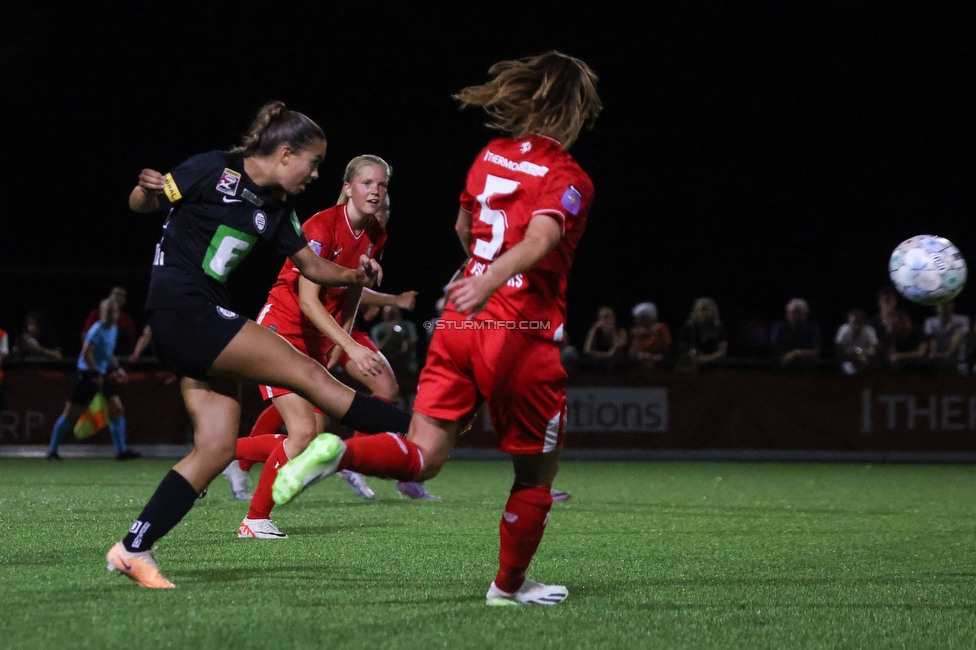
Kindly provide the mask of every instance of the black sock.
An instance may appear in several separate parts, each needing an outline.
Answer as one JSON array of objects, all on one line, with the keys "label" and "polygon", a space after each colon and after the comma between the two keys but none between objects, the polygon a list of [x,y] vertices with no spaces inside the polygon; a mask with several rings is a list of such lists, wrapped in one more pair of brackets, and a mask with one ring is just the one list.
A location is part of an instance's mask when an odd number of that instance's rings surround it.
[{"label": "black sock", "polygon": [[409,431],[410,416],[399,408],[381,399],[357,392],[350,407],[338,423],[355,430],[366,433],[372,433],[391,432],[405,434]]},{"label": "black sock", "polygon": [[196,491],[183,476],[172,469],[164,478],[136,521],[132,526],[123,541],[124,547],[131,552],[151,550],[155,542],[169,532],[187,514],[194,504],[198,496]]}]

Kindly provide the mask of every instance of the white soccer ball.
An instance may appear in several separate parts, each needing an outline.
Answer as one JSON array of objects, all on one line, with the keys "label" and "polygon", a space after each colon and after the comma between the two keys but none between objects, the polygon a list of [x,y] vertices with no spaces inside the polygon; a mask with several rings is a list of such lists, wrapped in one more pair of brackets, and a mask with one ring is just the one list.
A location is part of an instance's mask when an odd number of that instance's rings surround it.
[{"label": "white soccer ball", "polygon": [[947,302],[955,298],[964,287],[967,277],[967,267],[961,252],[947,239],[932,235],[921,235],[910,238],[898,245],[891,255],[889,262],[889,275],[897,291],[906,298],[914,302],[926,305],[934,305]]}]

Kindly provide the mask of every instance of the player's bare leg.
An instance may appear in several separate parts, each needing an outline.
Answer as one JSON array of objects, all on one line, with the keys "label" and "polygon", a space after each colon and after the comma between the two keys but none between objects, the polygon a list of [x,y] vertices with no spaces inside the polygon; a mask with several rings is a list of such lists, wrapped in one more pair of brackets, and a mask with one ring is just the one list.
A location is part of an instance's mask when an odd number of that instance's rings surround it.
[{"label": "player's bare leg", "polygon": [[287,388],[304,397],[329,415],[340,418],[348,411],[356,392],[335,379],[318,362],[299,352],[281,337],[249,320],[241,330],[220,354],[214,364],[210,374],[236,376],[256,383]]},{"label": "player's bare leg", "polygon": [[192,507],[198,496],[233,458],[240,415],[239,382],[228,378],[210,378],[205,381],[185,377],[181,382],[181,391],[194,428],[194,449],[166,475],[124,539],[110,550],[106,558],[109,570],[117,571],[136,581],[140,586],[152,588],[170,588],[174,585],[164,578],[159,571],[152,549],[154,543],[177,525]]},{"label": "player's bare leg", "polygon": [[525,573],[541,541],[552,504],[551,485],[557,473],[561,448],[545,454],[512,455],[515,477],[513,488],[500,523],[500,541],[499,572],[489,588],[486,598],[486,605],[535,604],[550,605],[562,602],[568,595],[568,590],[560,585],[546,585],[527,579]]},{"label": "player's bare leg", "polygon": [[[376,396],[392,402],[399,396],[399,386],[394,372],[385,355],[378,353],[384,364],[375,375],[369,375],[362,373],[351,360],[345,364],[344,368],[351,377],[365,386]],[[439,501],[440,498],[429,493],[422,481],[396,481],[396,488],[400,493],[412,499],[421,500]],[[348,469],[343,469],[338,472],[360,496],[369,499],[373,498],[373,493],[366,483],[362,474]]]},{"label": "player's bare leg", "polygon": [[217,358],[211,370],[211,374],[236,376],[261,384],[285,388],[303,397],[344,426],[369,433],[388,431],[403,432],[409,427],[409,417],[401,410],[382,400],[357,393],[337,380],[319,363],[298,351],[281,337],[249,320]]},{"label": "player's bare leg", "polygon": [[[319,364],[299,352],[277,335],[249,320],[215,360],[206,381],[184,378],[181,382],[184,400],[194,426],[194,450],[165,477],[121,544],[126,553],[149,553],[154,542],[170,531],[188,512],[200,493],[234,458],[240,414],[240,385],[235,376],[266,385],[278,385],[298,393],[313,402],[322,410],[340,418],[343,423],[367,431],[403,430],[407,428],[406,414],[384,402],[357,394],[337,381]],[[118,549],[110,551],[109,563],[119,570],[121,560],[112,556]],[[153,569],[155,564],[144,558],[138,565]],[[148,581],[138,580],[145,586],[155,586]]]},{"label": "player's bare leg", "polygon": [[[347,360],[343,367],[347,374],[362,385],[366,386],[373,395],[393,403],[399,393],[399,386],[393,371],[384,355],[378,353],[383,362],[375,374],[364,374],[351,360]],[[356,494],[367,500],[375,499],[375,494],[362,474],[347,469],[336,472],[350,487]],[[365,435],[357,431],[355,435]]]},{"label": "player's bare leg", "polygon": [[460,429],[457,422],[433,418],[416,412],[412,419],[407,441],[417,446],[422,454],[423,462],[423,467],[413,480],[420,481],[425,481],[435,477],[448,460],[457,440],[457,434]]},{"label": "player's bare leg", "polygon": [[273,403],[285,422],[289,435],[277,438],[278,443],[268,456],[264,466],[248,512],[238,529],[238,537],[266,539],[283,539],[287,538],[270,519],[270,513],[273,508],[272,489],[280,468],[286,465],[289,459],[299,455],[324,427],[324,417],[316,412],[312,405],[298,394],[290,393],[273,398]]},{"label": "player's bare leg", "polygon": [[210,483],[227,465],[234,457],[240,417],[240,385],[236,380],[228,378],[209,378],[205,381],[186,377],[181,380],[181,391],[194,431],[194,446],[189,455],[175,465],[174,470],[183,476],[198,494],[204,491]]}]

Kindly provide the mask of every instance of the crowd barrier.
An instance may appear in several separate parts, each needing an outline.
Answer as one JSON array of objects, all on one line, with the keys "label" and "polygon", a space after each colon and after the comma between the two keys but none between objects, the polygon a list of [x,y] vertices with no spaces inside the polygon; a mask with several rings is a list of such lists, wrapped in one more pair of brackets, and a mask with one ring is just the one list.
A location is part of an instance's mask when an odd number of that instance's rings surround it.
[{"label": "crowd barrier", "polygon": [[[976,452],[976,379],[949,375],[868,374],[849,376],[821,373],[794,375],[757,370],[696,373],[672,372],[583,373],[570,377],[566,424],[568,449],[795,450],[911,452]],[[5,409],[0,415],[0,445],[46,445],[54,422],[62,410],[70,387],[71,373],[65,370],[13,368],[5,376]],[[133,371],[119,390],[127,412],[129,441],[133,444],[185,444],[190,441],[189,423],[174,375],[162,370]],[[245,436],[264,405],[255,385],[241,386],[242,415],[241,434]],[[458,447],[494,447],[491,423],[481,412],[470,431],[460,437]],[[401,376],[401,389],[409,402],[416,385],[416,377]],[[107,430],[78,444],[111,444]]]}]

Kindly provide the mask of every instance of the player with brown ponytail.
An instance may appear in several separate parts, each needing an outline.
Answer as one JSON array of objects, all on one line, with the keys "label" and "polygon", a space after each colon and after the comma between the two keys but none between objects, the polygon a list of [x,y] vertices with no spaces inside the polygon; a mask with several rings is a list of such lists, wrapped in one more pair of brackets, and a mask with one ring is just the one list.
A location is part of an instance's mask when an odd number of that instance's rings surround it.
[{"label": "player with brown ponytail", "polygon": [[151,548],[184,517],[198,497],[234,457],[240,416],[238,379],[288,388],[349,427],[366,432],[405,431],[409,421],[406,413],[379,399],[359,394],[334,379],[318,362],[298,352],[281,337],[232,310],[225,281],[259,240],[273,241],[304,277],[324,286],[369,286],[382,277],[378,262],[363,255],[356,268],[345,268],[321,258],[309,247],[288,197],[299,193],[318,176],[317,168],[327,151],[323,130],[305,115],[288,109],[279,101],[263,106],[237,149],[194,155],[165,175],[145,168],[129,198],[130,209],[143,213],[170,206],[155,256],[146,308],[160,359],[180,377],[182,395],[194,428],[194,449],[167,474],[125,538],[108,552],[108,566],[148,587],[173,587],[160,573]]}]

